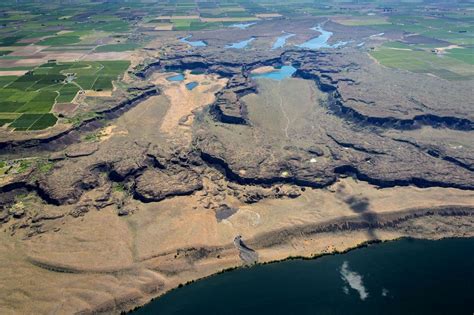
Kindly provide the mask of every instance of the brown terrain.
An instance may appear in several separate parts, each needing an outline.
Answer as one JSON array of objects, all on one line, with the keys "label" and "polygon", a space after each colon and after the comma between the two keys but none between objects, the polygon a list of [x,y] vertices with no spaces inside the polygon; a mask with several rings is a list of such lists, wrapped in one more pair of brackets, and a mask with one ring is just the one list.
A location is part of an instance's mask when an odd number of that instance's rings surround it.
[{"label": "brown terrain", "polygon": [[[316,35],[309,29],[322,20],[262,21],[246,30],[194,32],[192,40],[205,40],[210,46],[195,49],[177,41],[177,35],[164,32],[149,47],[142,61],[134,63],[134,74],[125,78],[129,89],[95,100],[85,97],[86,105],[104,114],[57,132],[30,139],[9,139],[0,143],[2,159],[8,161],[0,178],[0,314],[89,314],[126,312],[182,284],[232,267],[284,259],[292,255],[309,257],[347,250],[369,241],[411,237],[435,239],[446,237],[474,237],[474,105],[469,91],[470,81],[453,81],[381,67],[354,43],[343,48],[312,51],[291,48],[269,50],[274,39],[284,31],[298,34],[288,40],[296,45]],[[324,26],[335,33],[331,41],[367,39],[374,32],[363,27],[349,33],[343,25],[329,22]],[[251,73],[264,73],[272,67],[291,64],[298,69],[293,77],[280,81],[252,78]],[[256,37],[249,50],[224,49],[225,44],[251,37]],[[183,71],[185,80],[173,83],[166,78]],[[252,251],[251,255],[233,239],[239,235]],[[192,91],[185,87],[191,81],[199,84]],[[390,37],[403,36],[395,32]]]}]

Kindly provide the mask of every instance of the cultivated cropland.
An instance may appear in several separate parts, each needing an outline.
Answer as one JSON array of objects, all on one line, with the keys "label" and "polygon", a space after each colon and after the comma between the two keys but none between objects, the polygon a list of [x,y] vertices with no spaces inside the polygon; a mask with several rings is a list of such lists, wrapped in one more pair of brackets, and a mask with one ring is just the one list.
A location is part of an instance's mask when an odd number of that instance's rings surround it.
[{"label": "cultivated cropland", "polygon": [[120,0],[18,1],[6,0],[0,2],[0,314],[114,314],[130,311],[183,284],[229,269],[301,256],[312,257],[344,251],[368,242],[410,237],[435,240],[450,237],[474,237],[474,6],[471,1],[257,0]]}]

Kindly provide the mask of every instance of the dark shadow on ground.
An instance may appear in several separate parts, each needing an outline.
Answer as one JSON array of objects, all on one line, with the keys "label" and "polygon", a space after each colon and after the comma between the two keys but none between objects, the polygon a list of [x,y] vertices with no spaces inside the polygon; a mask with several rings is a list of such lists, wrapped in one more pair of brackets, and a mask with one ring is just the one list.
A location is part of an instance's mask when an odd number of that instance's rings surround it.
[{"label": "dark shadow on ground", "polygon": [[378,218],[376,213],[370,211],[370,203],[368,198],[361,196],[350,196],[346,198],[345,197],[344,201],[355,213],[359,214],[363,221],[367,222],[368,226],[367,230],[368,236],[372,239],[378,239],[374,229],[377,225]]}]

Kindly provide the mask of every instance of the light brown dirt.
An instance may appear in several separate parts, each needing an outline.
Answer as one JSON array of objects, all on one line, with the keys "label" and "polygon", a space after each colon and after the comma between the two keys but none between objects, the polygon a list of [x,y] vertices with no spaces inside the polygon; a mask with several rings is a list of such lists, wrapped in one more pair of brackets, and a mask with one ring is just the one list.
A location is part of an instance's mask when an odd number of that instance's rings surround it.
[{"label": "light brown dirt", "polygon": [[10,71],[0,71],[0,76],[21,76],[28,72],[27,70],[14,70]]},{"label": "light brown dirt", "polygon": [[[380,190],[368,184],[345,178],[328,189],[308,190],[298,199],[268,200],[251,205],[240,204],[238,212],[226,220],[217,223],[213,211],[198,207],[198,195],[172,198],[158,203],[138,204],[140,210],[130,217],[118,217],[114,212],[114,206],[88,213],[85,217],[76,219],[69,217],[63,218],[58,231],[42,234],[26,241],[21,241],[18,236],[0,233],[0,270],[3,279],[0,285],[0,310],[2,314],[34,313],[39,314],[107,311],[115,313],[141,304],[184,282],[210,275],[224,269],[242,264],[232,243],[233,236],[240,234],[253,245],[259,254],[260,262],[283,259],[291,255],[309,256],[348,249],[373,238],[387,240],[409,235],[436,238],[444,236],[474,236],[473,231],[466,221],[456,229],[456,217],[429,217],[415,219],[394,230],[375,229],[369,233],[365,230],[354,230],[296,236],[286,239],[274,245],[261,247],[259,241],[253,242],[254,238],[266,241],[262,236],[273,231],[289,231],[300,226],[347,220],[357,215],[344,200],[351,196],[366,198],[369,204],[369,211],[382,217],[386,214],[421,207],[430,207],[453,204],[474,206],[473,192],[441,188],[419,189],[411,187],[400,187]],[[194,258],[192,249],[202,247],[216,251],[201,258]],[[434,226],[443,227],[431,235]]]},{"label": "light brown dirt", "polygon": [[262,66],[264,67],[260,67],[251,71],[252,74],[259,74],[268,73],[276,70],[275,69],[275,68],[271,66]]},{"label": "light brown dirt", "polygon": [[[227,79],[219,78],[215,75],[193,75],[189,72],[186,72],[184,81],[180,82],[170,82],[165,79],[171,74],[159,74],[154,77],[154,82],[162,86],[164,95],[169,99],[170,105],[161,124],[160,130],[167,134],[175,133],[179,130],[186,133],[189,142],[191,134],[188,131],[193,119],[193,112],[214,101],[216,93],[225,86]],[[197,82],[199,85],[192,90],[186,89],[186,84],[191,82]]]}]

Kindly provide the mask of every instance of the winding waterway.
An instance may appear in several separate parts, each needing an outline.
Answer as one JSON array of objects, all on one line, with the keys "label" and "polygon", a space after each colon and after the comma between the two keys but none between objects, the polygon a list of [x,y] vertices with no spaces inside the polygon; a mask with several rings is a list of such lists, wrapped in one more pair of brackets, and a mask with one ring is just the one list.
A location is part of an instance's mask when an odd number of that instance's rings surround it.
[{"label": "winding waterway", "polygon": [[324,30],[321,25],[311,28],[312,30],[317,31],[322,34],[309,40],[299,45],[296,47],[308,49],[333,48],[336,48],[341,47],[347,44],[347,42],[340,41],[332,45],[328,44],[328,40],[332,37],[333,33],[329,31]]},{"label": "winding waterway", "polygon": [[193,36],[191,35],[184,37],[180,39],[180,43],[181,42],[191,45],[193,47],[204,47],[208,45],[203,41],[189,41],[189,39]]},{"label": "winding waterway", "polygon": [[282,48],[285,46],[287,39],[291,38],[292,37],[296,34],[284,33],[284,35],[279,36],[276,40],[272,46],[272,50],[280,48]]},{"label": "winding waterway", "polygon": [[474,307],[474,238],[469,239],[449,239],[434,241],[405,239],[393,242],[372,245],[340,255],[326,256],[312,260],[292,260],[228,272],[195,282],[182,288],[174,290],[133,313],[137,315],[150,314],[472,314]]}]

